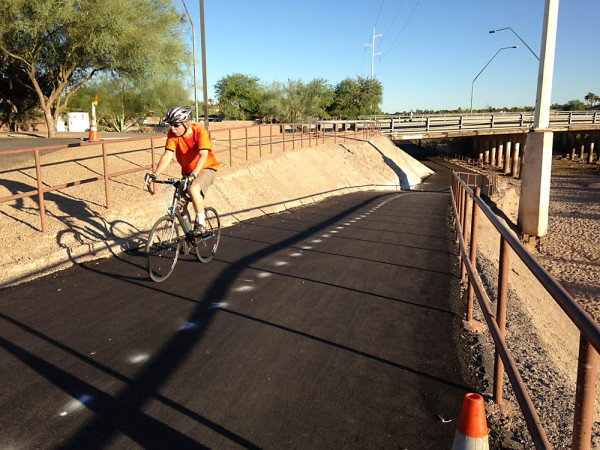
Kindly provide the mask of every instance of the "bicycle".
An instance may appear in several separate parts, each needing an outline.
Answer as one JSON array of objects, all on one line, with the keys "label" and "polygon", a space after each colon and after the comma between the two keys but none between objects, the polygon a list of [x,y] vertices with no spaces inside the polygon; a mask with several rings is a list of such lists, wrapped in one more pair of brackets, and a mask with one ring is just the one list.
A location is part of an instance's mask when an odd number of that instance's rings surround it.
[{"label": "bicycle", "polygon": [[174,189],[173,196],[170,206],[167,200],[167,214],[159,218],[152,227],[145,249],[147,268],[150,278],[156,282],[161,282],[167,279],[173,271],[182,248],[185,255],[194,251],[199,260],[203,263],[207,263],[213,259],[219,243],[221,229],[219,216],[215,208],[209,207],[204,208],[205,218],[205,226],[196,231],[192,229],[187,209],[187,205],[192,199],[183,187],[184,180],[176,180],[172,178],[164,180],[159,180],[147,173],[143,187],[154,195],[154,183],[170,184],[165,191],[165,200],[170,189]]}]

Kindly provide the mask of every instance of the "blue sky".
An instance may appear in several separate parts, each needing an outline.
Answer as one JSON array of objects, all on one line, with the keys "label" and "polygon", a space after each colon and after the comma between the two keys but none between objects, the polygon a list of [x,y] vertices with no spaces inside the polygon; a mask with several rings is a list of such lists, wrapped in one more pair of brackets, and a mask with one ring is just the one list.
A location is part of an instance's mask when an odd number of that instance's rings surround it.
[{"label": "blue sky", "polygon": [[[257,76],[263,83],[301,79],[306,82],[322,77],[334,85],[347,77],[371,76],[371,47],[373,28],[383,37],[375,39],[375,51],[383,55],[375,57],[374,73],[384,88],[382,108],[384,112],[407,111],[411,109],[469,109],[473,79],[500,48],[517,45],[518,49],[502,50],[474,82],[473,108],[525,106],[534,106],[535,102],[539,62],[510,29],[490,35],[488,30],[510,27],[540,56],[545,0],[326,0],[297,2],[274,0],[255,2],[244,0],[205,0],[205,13],[208,91],[209,98],[214,98],[214,84],[223,77],[235,73]],[[600,0],[562,0],[559,10],[552,103],[565,103],[574,99],[582,100],[589,91],[600,96],[600,40],[597,36]],[[198,96],[202,100],[202,81],[199,0],[185,0],[196,29]]]}]

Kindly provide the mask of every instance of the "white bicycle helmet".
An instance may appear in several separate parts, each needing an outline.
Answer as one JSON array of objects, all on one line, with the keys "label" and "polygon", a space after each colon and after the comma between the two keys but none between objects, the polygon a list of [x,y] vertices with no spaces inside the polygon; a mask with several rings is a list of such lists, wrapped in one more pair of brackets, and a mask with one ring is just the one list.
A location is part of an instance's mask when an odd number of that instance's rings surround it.
[{"label": "white bicycle helmet", "polygon": [[169,110],[166,117],[165,116],[164,122],[171,124],[180,123],[184,123],[190,120],[192,112],[192,108],[187,106],[177,106],[179,107],[174,107]]}]

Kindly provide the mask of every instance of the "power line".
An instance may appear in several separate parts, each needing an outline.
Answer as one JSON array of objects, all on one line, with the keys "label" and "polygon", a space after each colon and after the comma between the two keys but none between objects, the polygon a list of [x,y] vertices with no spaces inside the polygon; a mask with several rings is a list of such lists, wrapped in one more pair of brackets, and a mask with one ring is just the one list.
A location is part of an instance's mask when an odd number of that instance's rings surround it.
[{"label": "power line", "polygon": [[421,1],[422,0],[418,0],[418,1],[411,12],[409,16],[405,22],[402,28],[396,37],[391,45],[382,57],[390,51],[393,47],[400,36],[406,27],[406,26],[412,17],[415,11],[419,5]]},{"label": "power line", "polygon": [[376,27],[378,23],[379,18],[381,13],[384,1],[385,0],[381,0],[381,2],[379,10],[376,21],[374,27]]},{"label": "power line", "polygon": [[388,28],[385,33],[383,33],[385,37],[388,34],[392,27],[394,23],[406,1],[407,0],[403,0],[394,17]]}]

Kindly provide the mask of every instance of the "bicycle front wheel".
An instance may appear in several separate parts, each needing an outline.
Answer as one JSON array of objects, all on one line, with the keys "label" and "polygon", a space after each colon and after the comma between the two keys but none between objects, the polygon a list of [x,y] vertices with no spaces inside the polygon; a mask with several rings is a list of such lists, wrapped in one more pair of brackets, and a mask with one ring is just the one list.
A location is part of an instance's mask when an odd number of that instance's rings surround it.
[{"label": "bicycle front wheel", "polygon": [[220,220],[217,211],[211,207],[207,207],[205,210],[205,230],[202,236],[196,238],[196,254],[201,262],[206,263],[212,260],[217,250],[220,238]]},{"label": "bicycle front wheel", "polygon": [[147,269],[151,279],[156,282],[161,282],[167,279],[173,271],[178,258],[181,245],[177,224],[173,216],[167,215],[162,217],[156,222],[151,231],[146,247]]}]

